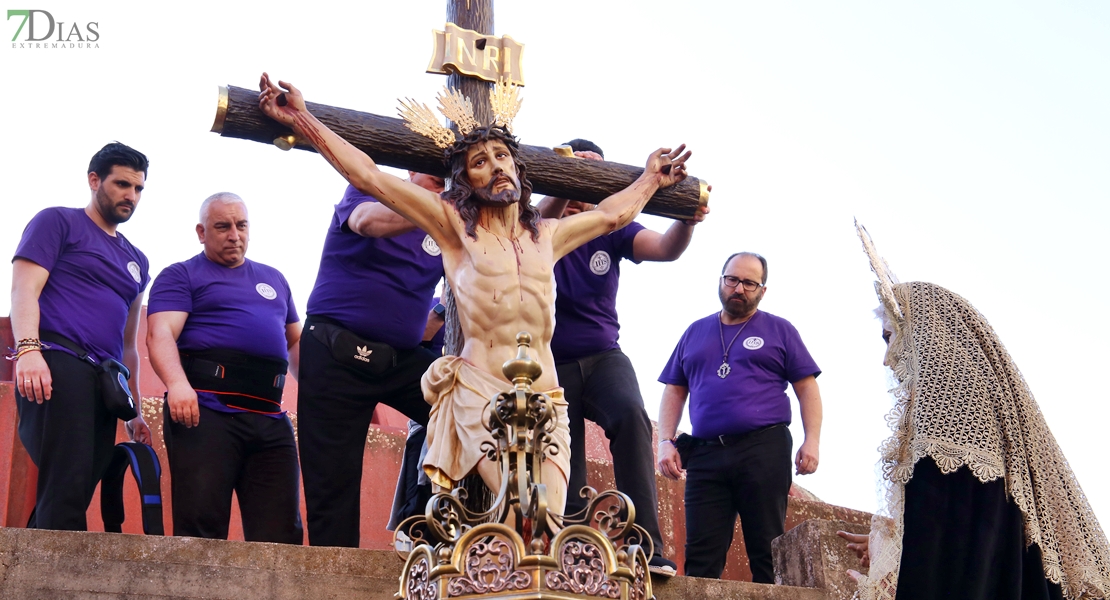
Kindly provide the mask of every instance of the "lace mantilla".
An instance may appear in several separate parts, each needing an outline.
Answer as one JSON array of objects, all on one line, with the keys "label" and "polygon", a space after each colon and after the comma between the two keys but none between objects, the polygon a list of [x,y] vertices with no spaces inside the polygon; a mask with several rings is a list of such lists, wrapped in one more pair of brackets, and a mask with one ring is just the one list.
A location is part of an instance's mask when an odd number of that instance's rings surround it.
[{"label": "lace mantilla", "polygon": [[865,600],[893,600],[898,577],[903,531],[904,486],[913,476],[914,463],[928,456],[944,473],[950,473],[966,465],[981,482],[1004,478],[1007,492],[1023,513],[1026,544],[1036,543],[1041,550],[1046,578],[1060,585],[1067,599],[1102,598],[1110,596],[1110,553],[1105,535],[1022,376],[987,320],[967,300],[937,285],[921,282],[893,284],[892,290],[901,314],[885,316],[884,324],[893,330],[885,362],[895,373],[895,406],[887,417],[894,433],[880,448],[882,469],[886,482],[889,520],[873,521],[871,576],[861,581],[859,597]]}]

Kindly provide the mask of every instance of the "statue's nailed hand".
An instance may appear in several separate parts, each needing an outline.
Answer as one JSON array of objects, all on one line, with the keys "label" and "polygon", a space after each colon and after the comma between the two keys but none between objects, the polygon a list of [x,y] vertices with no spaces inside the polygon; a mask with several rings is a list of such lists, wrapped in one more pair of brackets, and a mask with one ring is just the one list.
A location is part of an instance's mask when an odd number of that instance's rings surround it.
[{"label": "statue's nailed hand", "polygon": [[276,85],[271,81],[267,73],[263,73],[260,80],[259,108],[263,113],[277,121],[291,127],[294,125],[294,117],[299,113],[306,111],[306,106],[301,92],[289,83],[279,80]]},{"label": "statue's nailed hand", "polygon": [[646,172],[656,177],[659,187],[664,188],[675,184],[685,179],[687,175],[685,168],[685,163],[691,155],[690,151],[683,152],[687,146],[683,144],[672,151],[670,148],[662,148],[654,152],[649,156],[646,167]]}]

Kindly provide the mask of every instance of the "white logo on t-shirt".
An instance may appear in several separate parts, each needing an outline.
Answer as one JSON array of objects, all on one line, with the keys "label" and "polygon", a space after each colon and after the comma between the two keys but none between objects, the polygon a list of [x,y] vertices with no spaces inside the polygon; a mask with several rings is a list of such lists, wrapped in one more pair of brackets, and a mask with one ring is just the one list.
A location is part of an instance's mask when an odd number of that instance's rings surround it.
[{"label": "white logo on t-shirt", "polygon": [[256,286],[256,291],[264,298],[268,300],[272,300],[276,299],[277,295],[276,291],[273,287],[265,283],[258,283]]},{"label": "white logo on t-shirt", "polygon": [[426,235],[422,243],[422,247],[425,252],[431,256],[440,256],[441,250],[437,243],[432,239],[430,235]]},{"label": "white logo on t-shirt", "polygon": [[141,284],[142,279],[141,276],[141,268],[136,262],[132,261],[127,264],[127,269],[128,271],[136,282]]},{"label": "white logo on t-shirt", "polygon": [[765,341],[760,337],[756,336],[752,336],[745,339],[743,343],[744,348],[751,350],[757,350],[763,347]]},{"label": "white logo on t-shirt", "polygon": [[590,270],[596,275],[604,275],[609,272],[611,264],[611,259],[608,253],[603,250],[599,250],[593,254],[590,260]]}]

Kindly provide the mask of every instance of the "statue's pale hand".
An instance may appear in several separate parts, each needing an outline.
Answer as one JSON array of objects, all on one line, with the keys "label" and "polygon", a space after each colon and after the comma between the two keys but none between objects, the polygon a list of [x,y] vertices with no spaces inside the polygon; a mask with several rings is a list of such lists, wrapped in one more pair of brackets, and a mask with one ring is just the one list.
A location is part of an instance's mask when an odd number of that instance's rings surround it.
[{"label": "statue's pale hand", "polygon": [[660,188],[668,187],[685,179],[687,175],[685,168],[685,163],[692,153],[688,151],[683,153],[686,147],[684,143],[672,151],[670,148],[662,148],[654,152],[649,156],[646,167],[646,171],[655,177]]},{"label": "statue's pale hand", "polygon": [[306,111],[306,106],[301,92],[288,82],[278,80],[277,86],[271,81],[267,73],[263,73],[260,80],[259,108],[263,113],[277,121],[293,128],[295,117],[298,113]]}]

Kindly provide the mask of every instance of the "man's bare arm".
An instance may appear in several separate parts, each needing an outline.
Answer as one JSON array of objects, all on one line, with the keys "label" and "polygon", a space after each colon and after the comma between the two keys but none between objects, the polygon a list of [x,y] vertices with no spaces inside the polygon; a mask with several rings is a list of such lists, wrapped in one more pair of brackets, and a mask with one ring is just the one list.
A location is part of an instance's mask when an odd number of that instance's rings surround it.
[{"label": "man's bare arm", "polygon": [[182,311],[165,311],[148,315],[147,347],[153,369],[166,386],[168,391],[167,402],[172,420],[188,427],[199,425],[199,411],[196,393],[192,387],[181,365],[177,342],[189,314]]},{"label": "man's bare arm", "polygon": [[707,206],[700,206],[693,220],[674,222],[664,234],[645,229],[639,232],[633,240],[633,256],[636,261],[670,262],[678,259],[690,244],[695,224],[703,221],[709,210]]},{"label": "man's bare arm", "polygon": [[536,207],[542,218],[559,219],[562,215],[569,201],[568,199],[548,196],[545,196],[536,206]]},{"label": "man's bare arm", "polygon": [[686,178],[685,163],[692,153],[684,152],[685,144],[676,149],[662,148],[650,154],[645,170],[633,184],[600,202],[595,210],[588,211],[559,220],[553,236],[554,259],[558,260],[578,247],[599,236],[624,227],[636,217],[657,190],[674,184]]},{"label": "man's bare arm", "polygon": [[363,237],[374,238],[391,238],[417,229],[416,225],[387,206],[380,203],[367,201],[361,204],[353,210],[347,221],[348,227],[354,232]]},{"label": "man's bare arm", "polygon": [[302,94],[293,86],[281,80],[275,85],[264,72],[260,81],[259,107],[266,115],[277,121],[293,128],[298,137],[306,140],[350,183],[362,192],[374,196],[383,204],[394,210],[428,233],[441,245],[456,245],[461,242],[455,235],[448,217],[446,204],[435,194],[417,185],[381,171],[370,157],[350,144],[319,121],[307,110]]},{"label": "man's bare arm", "polygon": [[140,380],[140,359],[138,349],[138,333],[142,312],[142,304],[143,296],[140,292],[130,307],[128,317],[125,325],[124,334],[123,362],[130,372],[130,377],[128,383],[138,413],[136,417],[125,424],[125,428],[133,441],[149,445],[152,443],[152,436],[149,428],[142,414],[142,400]]},{"label": "man's bare arm", "polygon": [[299,343],[302,331],[301,322],[287,324],[285,332],[288,352],[288,371],[295,380],[299,380]]},{"label": "man's bare arm", "polygon": [[819,388],[814,376],[810,376],[791,384],[798,399],[805,435],[805,439],[796,456],[796,473],[802,475],[811,474],[817,470],[819,459],[819,451],[820,433],[822,422],[822,405]]},{"label": "man's bare arm", "polygon": [[[14,340],[38,339],[40,335],[39,327],[40,317],[38,299],[49,277],[49,272],[37,263],[17,257],[13,262],[13,270],[11,312],[11,322]],[[15,362],[14,375],[17,388],[22,395],[29,400],[40,403],[51,398],[52,390],[52,375],[41,352],[27,352]]]},{"label": "man's bare arm", "polygon": [[678,424],[681,418],[689,391],[687,387],[667,383],[662,397],[658,422],[659,445],[657,451],[657,462],[660,470],[665,477],[678,480],[684,472],[677,450],[671,440],[676,436]]}]

